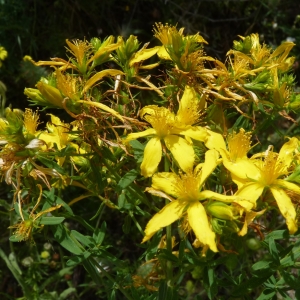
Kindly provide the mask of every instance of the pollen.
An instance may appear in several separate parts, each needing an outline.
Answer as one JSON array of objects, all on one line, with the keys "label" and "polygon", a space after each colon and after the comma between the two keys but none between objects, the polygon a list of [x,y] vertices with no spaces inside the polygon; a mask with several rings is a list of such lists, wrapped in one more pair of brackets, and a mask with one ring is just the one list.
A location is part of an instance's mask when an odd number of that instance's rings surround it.
[{"label": "pollen", "polygon": [[161,41],[163,45],[170,45],[172,44],[173,36],[178,35],[179,33],[175,26],[171,26],[167,24],[165,25],[164,25],[161,23],[157,23],[155,24],[156,28],[154,26],[153,32],[154,30],[154,36]]},{"label": "pollen", "polygon": [[267,151],[263,166],[263,171],[265,183],[270,186],[278,177],[287,173],[287,169],[286,165],[282,160],[278,159],[278,154],[273,152],[274,151]]},{"label": "pollen", "polygon": [[167,109],[163,107],[149,106],[148,105],[149,109],[150,107],[154,110],[149,111],[149,115],[146,111],[143,115],[142,113],[142,118],[152,125],[152,127],[156,130],[158,138],[162,139],[171,134],[174,127],[175,119],[175,115]]},{"label": "pollen", "polygon": [[174,189],[176,193],[178,196],[178,200],[182,201],[191,202],[198,201],[200,192],[199,187],[199,178],[198,178],[192,174],[181,174],[180,176],[174,185]]},{"label": "pollen", "polygon": [[232,162],[237,162],[235,161],[239,158],[244,158],[247,156],[247,152],[250,150],[251,144],[251,134],[248,132],[247,134],[243,128],[241,128],[239,132],[240,133],[233,133],[228,136],[228,149],[230,154],[230,158]]},{"label": "pollen", "polygon": [[40,123],[38,122],[39,118],[39,116],[37,112],[34,113],[31,109],[26,108],[25,110],[24,117],[24,126],[27,132],[31,134],[35,134],[37,128]]}]

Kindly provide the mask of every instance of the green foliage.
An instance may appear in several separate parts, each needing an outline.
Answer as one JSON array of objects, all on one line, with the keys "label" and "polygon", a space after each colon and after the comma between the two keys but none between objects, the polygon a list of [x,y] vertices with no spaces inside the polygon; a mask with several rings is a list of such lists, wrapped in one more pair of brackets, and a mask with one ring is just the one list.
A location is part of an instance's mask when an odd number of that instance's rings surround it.
[{"label": "green foliage", "polygon": [[[0,251],[1,262],[0,281],[18,283],[18,288],[1,292],[6,298],[47,299],[234,299],[290,299],[300,297],[298,285],[299,253],[299,151],[298,128],[292,124],[300,109],[293,71],[298,59],[289,56],[294,50],[292,41],[286,41],[287,34],[299,39],[298,20],[294,15],[292,31],[280,24],[280,34],[274,23],[286,20],[288,9],[280,11],[280,1],[253,1],[246,7],[244,1],[231,5],[231,1],[207,2],[205,16],[199,13],[203,3],[192,1],[187,4],[184,12],[192,18],[179,18],[179,25],[185,25],[186,31],[171,25],[156,24],[154,31],[157,41],[149,45],[142,43],[151,39],[149,22],[134,19],[135,14],[141,11],[145,1],[107,2],[105,6],[79,1],[74,5],[65,0],[55,2],[51,7],[44,1],[1,1],[0,21],[6,26],[0,37],[9,54],[1,69],[1,80],[8,84],[9,107],[5,108],[6,87],[1,82],[0,157],[0,173],[4,186],[0,205],[3,245]],[[182,15],[181,2],[146,1],[153,14],[149,19],[154,21],[156,12],[171,21]],[[26,83],[25,93],[31,104],[51,113],[42,125],[37,111],[15,109],[23,106],[9,93],[16,83],[24,88],[24,79]],[[238,38],[228,23],[243,20],[244,32],[265,28],[264,38],[271,46],[263,44],[259,35],[253,34]],[[111,22],[121,16],[126,29],[121,36],[115,37],[108,34],[119,34],[120,28],[106,21],[109,14]],[[226,39],[220,36],[220,26],[210,26],[219,18],[226,18],[227,22],[223,29]],[[23,10],[33,12],[33,18],[17,18]],[[241,171],[247,172],[255,167],[257,175],[239,177]],[[13,26],[18,33],[16,42],[7,31]],[[137,24],[141,32],[141,40],[131,34]],[[201,28],[194,30],[193,24],[201,18]],[[36,62],[30,57],[22,58],[25,53],[43,60]],[[106,37],[98,37],[97,28],[102,30]],[[228,53],[230,39],[234,40],[232,49]],[[61,44],[68,37],[66,51]],[[11,51],[17,44],[19,51]],[[255,192],[262,187],[261,195]],[[267,7],[272,2],[274,10]],[[38,42],[42,35],[44,44]],[[73,40],[74,35],[83,40]],[[56,57],[47,62],[48,56]]]}]

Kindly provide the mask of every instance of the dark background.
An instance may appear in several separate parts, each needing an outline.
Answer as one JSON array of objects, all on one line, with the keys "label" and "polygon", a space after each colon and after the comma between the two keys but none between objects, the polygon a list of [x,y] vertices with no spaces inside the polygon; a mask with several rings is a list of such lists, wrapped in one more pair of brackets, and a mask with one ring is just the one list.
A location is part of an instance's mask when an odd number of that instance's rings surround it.
[{"label": "dark background", "polygon": [[192,34],[199,32],[210,43],[204,48],[208,55],[224,60],[226,52],[232,47],[233,40],[238,39],[238,35],[244,36],[251,33],[259,33],[262,41],[275,47],[290,36],[297,45],[293,50],[291,54],[297,57],[295,67],[296,74],[299,75],[298,62],[300,55],[300,3],[293,0],[191,0],[187,1],[179,0],[88,0],[26,0],[0,0],[0,46],[4,46],[8,52],[8,56],[0,70],[0,80],[7,85],[7,105],[23,108],[27,105],[26,98],[23,93],[25,87],[33,87],[41,75],[22,61],[23,55],[30,55],[35,60],[47,60],[51,57],[65,57],[65,38],[89,39],[93,37],[103,38],[110,35],[127,37],[131,34],[138,36],[141,42],[151,41],[155,43],[152,33],[152,29],[155,22],[167,23],[181,27],[185,27],[185,34]]}]

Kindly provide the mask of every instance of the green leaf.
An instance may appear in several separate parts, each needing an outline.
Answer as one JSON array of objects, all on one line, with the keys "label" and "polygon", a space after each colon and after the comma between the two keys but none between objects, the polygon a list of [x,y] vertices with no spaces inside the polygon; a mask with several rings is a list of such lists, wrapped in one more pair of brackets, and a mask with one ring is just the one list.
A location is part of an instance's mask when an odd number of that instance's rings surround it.
[{"label": "green leaf", "polygon": [[3,206],[8,212],[11,208],[11,207],[9,203],[8,204],[7,200],[0,199],[0,206]]},{"label": "green leaf", "polygon": [[74,287],[70,287],[68,288],[62,292],[59,296],[59,300],[63,299],[67,299],[71,294],[76,292],[76,289]]},{"label": "green leaf", "polygon": [[253,264],[251,268],[253,272],[264,270],[269,270],[271,265],[273,262],[273,260],[269,259],[267,260],[263,260],[256,262],[258,263]]},{"label": "green leaf", "polygon": [[40,155],[37,156],[37,157],[39,160],[41,162],[47,167],[50,169],[54,169],[59,173],[62,175],[65,175],[66,174],[64,169],[60,166],[54,161],[44,157]]},{"label": "green leaf", "polygon": [[134,154],[134,158],[136,159],[137,163],[141,163],[143,159],[144,153],[144,151],[145,145],[141,144],[138,140],[133,140],[129,142],[129,143],[132,149]]},{"label": "green leaf", "polygon": [[19,242],[23,240],[22,236],[17,235],[13,234],[13,235],[9,237],[9,241],[14,242]]},{"label": "green leaf", "polygon": [[54,235],[55,240],[63,247],[72,253],[78,255],[82,253],[83,253],[83,251],[70,235],[66,228],[61,224],[54,226],[51,227]]},{"label": "green leaf", "polygon": [[79,231],[73,230],[71,232],[72,237],[73,236],[81,243],[85,246],[88,247],[93,247],[95,244],[94,240],[89,236],[85,236],[78,232]]},{"label": "green leaf", "polygon": [[300,257],[300,240],[298,241],[297,241],[292,249],[292,251],[285,257],[280,260],[280,263],[282,267],[286,267],[293,266],[298,258]]},{"label": "green leaf", "polygon": [[270,240],[269,238],[269,250],[274,262],[278,265],[279,265],[279,256],[275,241],[274,240],[272,237]]},{"label": "green leaf", "polygon": [[162,259],[174,262],[174,263],[178,263],[179,261],[177,256],[176,256],[166,249],[159,249],[158,252],[158,258],[161,259]]},{"label": "green leaf", "polygon": [[132,169],[123,176],[120,180],[117,186],[117,192],[120,192],[131,184],[136,178],[139,174],[138,170]]},{"label": "green leaf", "polygon": [[66,219],[63,217],[57,217],[51,216],[53,217],[42,217],[40,220],[40,224],[47,225],[56,225],[61,223]]},{"label": "green leaf", "polygon": [[104,239],[106,231],[107,226],[105,221],[104,221],[101,226],[100,229],[98,227],[95,231],[94,230],[93,237],[97,245],[101,245]]},{"label": "green leaf", "polygon": [[170,286],[167,282],[166,280],[161,280],[158,293],[158,297],[157,300],[174,300],[178,299],[178,295],[176,291],[174,291],[174,287]]},{"label": "green leaf", "polygon": [[264,290],[263,291],[257,299],[258,300],[267,300],[271,299],[276,295],[276,291],[274,291],[274,289],[267,288]]}]

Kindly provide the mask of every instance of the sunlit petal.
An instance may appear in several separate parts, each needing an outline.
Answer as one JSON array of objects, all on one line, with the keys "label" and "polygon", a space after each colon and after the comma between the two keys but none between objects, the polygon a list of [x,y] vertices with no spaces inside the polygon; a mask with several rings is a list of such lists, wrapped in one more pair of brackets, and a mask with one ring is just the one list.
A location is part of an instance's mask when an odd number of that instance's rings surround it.
[{"label": "sunlit petal", "polygon": [[273,187],[270,188],[270,189],[277,203],[279,209],[281,213],[286,220],[286,221],[290,234],[294,234],[298,229],[297,223],[296,220],[296,212],[292,202],[288,195],[286,194],[284,190],[279,188]]},{"label": "sunlit petal", "polygon": [[294,183],[289,182],[285,180],[279,179],[277,179],[274,183],[274,185],[281,187],[284,189],[286,189],[294,192],[295,193],[299,194],[300,196],[300,187]]},{"label": "sunlit petal", "polygon": [[262,215],[265,211],[266,209],[263,210],[258,212],[249,211],[247,212],[246,213],[244,224],[242,228],[238,233],[238,235],[243,236],[247,233],[248,225],[251,224],[254,219],[258,216]]},{"label": "sunlit petal", "polygon": [[158,55],[160,59],[168,60],[172,60],[170,56],[166,50],[164,46],[161,46],[158,51],[157,54]]},{"label": "sunlit petal", "polygon": [[144,150],[144,157],[141,166],[141,173],[144,177],[148,177],[152,176],[155,172],[161,159],[162,155],[162,148],[161,143],[159,138],[153,136],[147,144]]},{"label": "sunlit petal", "polygon": [[124,143],[128,143],[129,141],[138,139],[139,138],[151,135],[155,135],[156,133],[155,129],[151,128],[147,129],[146,130],[141,132],[131,133],[124,139]]},{"label": "sunlit petal", "polygon": [[144,237],[142,242],[145,242],[151,238],[158,230],[171,224],[182,216],[183,210],[185,209],[185,205],[180,204],[179,201],[175,200],[175,201],[171,202],[164,207],[161,211],[157,213],[151,218],[146,227],[145,232],[145,237]]},{"label": "sunlit petal", "polygon": [[208,133],[209,134],[205,142],[205,146],[209,149],[215,149],[219,151],[219,149],[223,149],[226,150],[226,145],[223,136],[220,134],[207,129],[206,130]]},{"label": "sunlit petal", "polygon": [[178,134],[186,136],[192,138],[192,139],[204,142],[207,139],[208,135],[206,129],[200,126],[196,126],[192,127],[190,126],[185,129],[173,129],[172,132],[174,134]]},{"label": "sunlit petal", "polygon": [[155,189],[163,191],[168,194],[173,196],[178,197],[178,195],[175,190],[174,187],[175,186],[177,181],[180,180],[180,177],[174,173],[166,172],[161,172],[163,173],[158,173],[153,175],[152,180],[152,187]]},{"label": "sunlit petal", "polygon": [[209,190],[205,190],[200,192],[199,200],[210,199],[218,200],[224,202],[230,203],[237,200],[238,199],[240,199],[234,195],[235,196],[227,195],[223,195]]},{"label": "sunlit petal", "polygon": [[217,248],[215,240],[215,234],[212,230],[208,221],[207,215],[205,210],[203,206],[200,202],[195,202],[189,206],[187,211],[188,215],[188,221],[196,236],[200,243],[204,246],[208,246],[212,251],[217,252]]},{"label": "sunlit petal", "polygon": [[263,185],[258,182],[251,182],[246,184],[235,193],[235,195],[242,199],[244,199],[249,201],[252,203],[256,203],[257,199],[260,197],[263,192],[264,188],[264,185]]},{"label": "sunlit petal", "polygon": [[200,186],[202,185],[207,178],[214,170],[218,164],[219,160],[219,153],[217,150],[211,149],[213,150],[208,150],[205,154],[205,161],[202,165],[202,171],[201,175]]},{"label": "sunlit petal", "polygon": [[287,168],[289,167],[292,161],[294,155],[294,151],[297,149],[298,145],[299,142],[297,138],[293,137],[286,143],[281,147],[277,161],[278,161],[285,164]]},{"label": "sunlit petal", "polygon": [[220,153],[223,159],[223,163],[226,168],[227,169],[233,174],[237,177],[243,179],[253,179],[258,180],[261,176],[261,172],[260,170],[251,160],[247,159],[238,159],[234,162],[230,161],[228,157],[227,152],[221,149],[220,148]]},{"label": "sunlit petal", "polygon": [[190,171],[193,167],[195,159],[195,156],[193,148],[186,140],[180,137],[174,135],[170,135],[164,138],[164,140],[167,147],[171,152],[177,162],[182,170],[186,172]]}]

